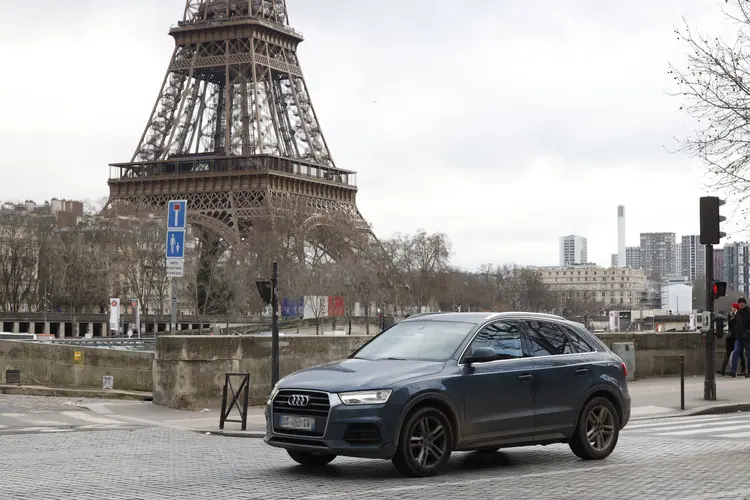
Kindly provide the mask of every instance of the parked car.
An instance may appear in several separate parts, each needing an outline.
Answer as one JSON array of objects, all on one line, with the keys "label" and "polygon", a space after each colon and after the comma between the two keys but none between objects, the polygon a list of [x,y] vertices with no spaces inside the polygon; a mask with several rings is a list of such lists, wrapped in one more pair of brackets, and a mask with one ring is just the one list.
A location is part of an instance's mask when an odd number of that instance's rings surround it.
[{"label": "parked car", "polygon": [[615,450],[619,434],[631,415],[625,363],[582,325],[557,316],[533,313],[447,313],[415,316],[396,324],[370,340],[345,360],[302,370],[283,378],[273,389],[266,408],[266,444],[285,449],[293,460],[305,466],[320,467],[340,456],[389,459],[406,476],[430,476],[442,471],[453,451],[492,451],[505,447],[568,443],[573,453],[585,460],[602,460]]}]

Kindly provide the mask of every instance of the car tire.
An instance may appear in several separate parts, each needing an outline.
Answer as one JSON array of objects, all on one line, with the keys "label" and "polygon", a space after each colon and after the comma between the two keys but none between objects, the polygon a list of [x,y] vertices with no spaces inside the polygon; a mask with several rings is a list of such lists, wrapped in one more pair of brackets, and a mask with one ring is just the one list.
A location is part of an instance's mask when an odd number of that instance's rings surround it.
[{"label": "car tire", "polygon": [[586,403],[579,416],[578,423],[573,435],[570,440],[569,445],[574,454],[584,460],[600,460],[605,458],[613,452],[619,438],[620,418],[614,406],[606,397],[595,397]]},{"label": "car tire", "polygon": [[[427,477],[436,475],[444,468],[450,458],[453,444],[453,431],[449,420],[443,412],[433,407],[422,407],[408,415],[402,427],[399,437],[398,447],[392,461],[397,470],[403,475],[410,477]],[[425,434],[429,437],[426,444],[423,438]]]},{"label": "car tire", "polygon": [[306,451],[290,450],[286,450],[290,457],[296,462],[304,466],[313,468],[325,466],[335,459],[336,455],[332,454],[308,452]]}]

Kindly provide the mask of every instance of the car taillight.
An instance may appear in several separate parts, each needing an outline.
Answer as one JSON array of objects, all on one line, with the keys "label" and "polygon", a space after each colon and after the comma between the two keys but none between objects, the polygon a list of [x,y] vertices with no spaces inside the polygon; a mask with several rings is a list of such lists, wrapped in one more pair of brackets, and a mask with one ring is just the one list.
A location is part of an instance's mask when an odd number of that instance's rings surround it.
[{"label": "car taillight", "polygon": [[625,376],[627,377],[628,373],[628,371],[625,363],[623,362],[621,362],[621,367]]}]

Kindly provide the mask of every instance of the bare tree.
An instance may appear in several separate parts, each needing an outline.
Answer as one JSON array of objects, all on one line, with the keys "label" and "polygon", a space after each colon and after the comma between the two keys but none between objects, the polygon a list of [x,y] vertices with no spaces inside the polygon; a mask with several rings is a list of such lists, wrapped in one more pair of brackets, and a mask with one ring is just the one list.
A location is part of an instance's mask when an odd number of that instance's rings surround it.
[{"label": "bare tree", "polygon": [[681,108],[697,121],[698,131],[693,135],[681,140],[681,150],[705,161],[715,181],[713,188],[725,190],[742,202],[746,201],[749,194],[750,180],[747,170],[750,165],[750,115],[747,111],[750,106],[750,42],[750,4],[745,0],[725,0],[729,7],[723,10],[726,17],[737,24],[738,30],[735,39],[726,41],[717,36],[704,35],[684,22],[682,27],[675,30],[677,37],[685,42],[688,58],[686,67],[670,66],[670,72],[680,89],[675,93],[683,102]]},{"label": "bare tree", "polygon": [[37,230],[30,218],[13,215],[3,217],[0,221],[0,309],[9,311],[17,312],[34,301],[36,293],[38,253],[39,249],[37,243]]},{"label": "bare tree", "polygon": [[452,254],[450,239],[443,233],[429,234],[423,230],[419,230],[413,235],[396,234],[391,239],[384,242],[384,248],[391,257],[396,269],[408,283],[411,303],[419,311],[422,306],[434,303],[438,285],[438,279],[441,273],[448,269],[449,261]]}]

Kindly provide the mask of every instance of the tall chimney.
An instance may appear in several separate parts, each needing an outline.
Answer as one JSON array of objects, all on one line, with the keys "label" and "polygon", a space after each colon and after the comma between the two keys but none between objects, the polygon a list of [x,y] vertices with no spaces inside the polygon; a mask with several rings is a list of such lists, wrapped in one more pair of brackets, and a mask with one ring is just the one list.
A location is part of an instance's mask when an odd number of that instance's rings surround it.
[{"label": "tall chimney", "polygon": [[625,229],[625,208],[622,204],[617,207],[618,223],[618,267],[623,268],[627,267],[626,264],[626,252]]}]

